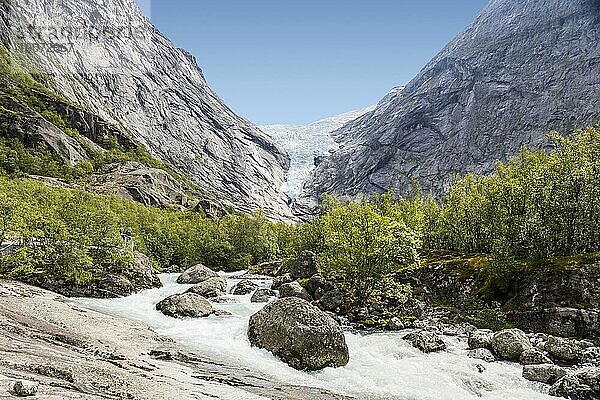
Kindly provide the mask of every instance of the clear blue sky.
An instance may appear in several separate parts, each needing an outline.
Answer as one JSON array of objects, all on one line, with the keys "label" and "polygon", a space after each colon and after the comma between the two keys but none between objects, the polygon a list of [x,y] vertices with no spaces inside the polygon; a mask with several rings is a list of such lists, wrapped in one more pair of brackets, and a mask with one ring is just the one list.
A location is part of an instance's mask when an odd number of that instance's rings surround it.
[{"label": "clear blue sky", "polygon": [[210,85],[233,110],[257,124],[276,123],[302,124],[375,103],[393,87],[407,83],[442,47],[471,22],[488,0],[137,0],[151,5],[144,8],[158,28],[178,46],[186,49],[196,56]]}]

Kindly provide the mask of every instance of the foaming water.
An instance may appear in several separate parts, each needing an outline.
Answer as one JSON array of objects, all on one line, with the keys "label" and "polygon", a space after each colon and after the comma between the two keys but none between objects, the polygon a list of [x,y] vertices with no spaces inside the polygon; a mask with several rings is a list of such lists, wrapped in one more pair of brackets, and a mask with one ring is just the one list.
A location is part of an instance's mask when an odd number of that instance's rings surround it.
[{"label": "foaming water", "polygon": [[[401,339],[406,332],[395,333],[359,334],[345,333],[350,352],[350,363],[343,368],[328,368],[319,372],[308,373],[297,371],[287,366],[267,351],[251,347],[246,334],[249,317],[265,305],[250,302],[250,295],[242,296],[226,295],[233,303],[214,304],[215,308],[230,311],[234,316],[193,319],[176,319],[165,316],[154,308],[156,303],[173,294],[183,292],[193,285],[180,285],[176,283],[177,274],[162,274],[163,288],[147,290],[125,298],[113,299],[76,299],[76,303],[95,310],[145,323],[158,333],[167,336],[199,353],[215,360],[248,368],[279,380],[311,387],[325,388],[338,393],[354,396],[359,399],[450,400],[486,399],[493,400],[549,400],[554,398],[541,393],[541,385],[532,384],[521,377],[521,367],[515,364],[498,362],[490,363],[468,358],[465,343],[456,338],[444,337],[449,351],[424,355]],[[228,291],[239,281],[238,274],[223,274],[228,280]],[[262,287],[270,287],[271,281],[254,281]],[[480,373],[481,365],[486,369]]]}]

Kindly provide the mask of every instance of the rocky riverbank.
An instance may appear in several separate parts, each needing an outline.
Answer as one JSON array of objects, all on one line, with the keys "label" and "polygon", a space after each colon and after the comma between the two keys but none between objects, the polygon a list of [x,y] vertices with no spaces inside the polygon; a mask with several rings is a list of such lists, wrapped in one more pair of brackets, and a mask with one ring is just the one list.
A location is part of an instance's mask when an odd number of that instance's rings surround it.
[{"label": "rocky riverbank", "polygon": [[187,399],[339,399],[344,398],[320,389],[313,389],[275,381],[246,369],[220,363],[192,354],[185,348],[155,333],[145,325],[74,306],[61,296],[47,291],[11,281],[0,281],[0,398],[13,398],[11,391],[17,382],[33,382],[38,398],[49,400],[82,399],[138,399],[142,400]]}]

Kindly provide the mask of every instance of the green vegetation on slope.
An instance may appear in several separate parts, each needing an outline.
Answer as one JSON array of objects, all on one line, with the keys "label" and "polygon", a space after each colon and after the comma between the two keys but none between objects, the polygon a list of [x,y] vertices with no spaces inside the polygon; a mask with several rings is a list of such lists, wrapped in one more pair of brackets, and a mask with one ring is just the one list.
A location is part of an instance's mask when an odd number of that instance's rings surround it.
[{"label": "green vegetation on slope", "polygon": [[68,189],[55,189],[24,179],[0,178],[1,237],[20,240],[25,246],[16,254],[3,257],[0,274],[29,281],[33,275],[41,279],[49,273],[82,279],[100,274],[116,265],[119,269],[131,262],[129,256],[122,254],[120,232],[131,231],[138,249],[163,268],[175,264],[188,267],[200,262],[217,270],[236,270],[271,261],[292,260],[302,251],[309,250],[319,253],[323,275],[339,283],[339,287],[357,304],[368,302],[386,293],[400,293],[404,290],[391,280],[394,272],[420,265],[419,254],[483,254],[468,257],[470,268],[485,276],[488,293],[503,292],[516,269],[535,268],[536,263],[554,263],[559,268],[578,268],[573,257],[600,252],[600,130],[590,127],[564,138],[552,134],[549,139],[556,148],[551,154],[523,149],[518,156],[497,167],[496,172],[488,176],[469,175],[458,180],[445,197],[439,201],[416,194],[406,199],[395,198],[391,193],[360,201],[340,202],[329,197],[324,203],[323,216],[309,223],[291,224],[269,222],[263,214],[234,214],[215,221],[193,212],[178,212],[151,208],[112,197],[106,197]]}]

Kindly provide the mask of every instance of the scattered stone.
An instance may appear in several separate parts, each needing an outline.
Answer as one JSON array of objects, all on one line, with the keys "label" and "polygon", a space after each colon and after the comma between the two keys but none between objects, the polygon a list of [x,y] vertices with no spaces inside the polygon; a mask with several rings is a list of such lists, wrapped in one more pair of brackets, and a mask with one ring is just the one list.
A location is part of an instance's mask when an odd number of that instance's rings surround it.
[{"label": "scattered stone", "polygon": [[213,271],[209,268],[201,264],[199,264],[188,269],[179,276],[176,283],[183,284],[197,284],[205,281],[213,277],[220,277],[217,273]]},{"label": "scattered stone", "polygon": [[478,348],[476,349],[470,350],[467,355],[469,357],[475,359],[479,359],[487,362],[490,363],[495,361],[495,358],[491,351],[487,349],[483,348]]},{"label": "scattered stone", "polygon": [[222,297],[213,298],[210,300],[214,303],[227,304],[232,304],[239,303],[239,299],[238,301],[237,299],[224,296],[220,296]]},{"label": "scattered stone", "polygon": [[310,294],[314,296],[316,292],[320,289],[324,293],[330,291],[334,289],[334,285],[330,282],[325,279],[321,274],[317,273],[308,279],[305,284],[302,284],[305,288]]},{"label": "scattered stone", "polygon": [[392,317],[389,321],[387,325],[387,329],[393,331],[399,331],[405,329],[405,326],[401,318],[396,317]]},{"label": "scattered stone", "polygon": [[420,349],[422,352],[427,353],[442,351],[446,349],[446,345],[442,339],[435,333],[424,330],[421,330],[416,332],[411,333],[403,337],[403,339],[410,343],[414,347]]},{"label": "scattered stone", "polygon": [[239,282],[234,288],[232,294],[237,295],[247,295],[255,291],[258,287],[258,285],[250,280],[246,279],[244,279]]},{"label": "scattered stone", "polygon": [[309,251],[305,251],[300,254],[298,258],[293,265],[291,270],[291,274],[292,278],[297,279],[302,279],[309,278],[318,273],[317,260],[317,255],[313,252]]},{"label": "scattered stone", "polygon": [[212,313],[213,315],[218,316],[231,316],[234,315],[230,312],[225,310],[219,309],[214,309]]},{"label": "scattered stone", "polygon": [[181,274],[181,273],[185,272],[186,268],[183,267],[178,265],[172,265],[162,270],[165,273],[170,273],[168,274],[174,273],[172,274],[177,273]]},{"label": "scattered stone", "polygon": [[477,330],[471,333],[469,337],[468,342],[469,349],[475,349],[482,348],[491,349],[491,344],[493,336],[493,332],[490,330]]},{"label": "scattered stone", "polygon": [[476,364],[476,366],[475,366],[478,372],[481,374],[486,371],[485,365],[484,367],[482,364]]},{"label": "scattered stone", "polygon": [[213,312],[213,308],[209,301],[200,295],[193,293],[184,293],[182,294],[175,294],[163,300],[156,305],[156,309],[160,311],[164,314],[176,318],[183,318],[190,317],[192,318],[207,317]]},{"label": "scattered stone", "polygon": [[284,275],[275,277],[273,280],[273,283],[271,289],[276,290],[277,290],[284,284],[293,282],[294,280],[290,274],[289,273]]},{"label": "scattered stone", "polygon": [[[344,297],[342,292],[338,290],[334,289],[323,294],[318,302],[318,306],[323,309],[327,311],[335,311],[344,304]],[[369,318],[369,311],[365,308],[359,314],[359,318],[362,320]]]},{"label": "scattered stone", "polygon": [[600,347],[588,347],[582,351],[581,360],[582,362],[587,363],[598,363],[600,360]]},{"label": "scattered stone", "polygon": [[296,297],[287,297],[268,304],[260,311],[250,318],[248,333],[249,340],[253,346],[266,349],[270,351],[293,368],[301,370],[318,370],[328,367],[337,367],[346,365],[349,360],[348,349],[342,329],[330,316],[306,301]]},{"label": "scattered stone", "polygon": [[524,351],[533,348],[526,334],[522,331],[518,329],[505,329],[494,334],[491,343],[492,349],[496,356],[504,360],[519,361],[521,355]]},{"label": "scattered stone", "polygon": [[190,288],[187,292],[192,293],[198,294],[206,298],[214,298],[226,295],[227,282],[225,278],[219,277],[212,277]]},{"label": "scattered stone", "polygon": [[520,364],[525,365],[551,364],[553,363],[543,352],[537,349],[534,348],[530,349],[524,350],[519,359]]},{"label": "scattered stone", "polygon": [[287,283],[282,285],[279,289],[279,293],[281,298],[292,297],[297,297],[303,299],[307,301],[311,301],[313,300],[310,294],[297,282]]},{"label": "scattered stone", "polygon": [[524,378],[530,381],[539,382],[552,385],[567,374],[565,370],[562,368],[553,364],[540,364],[536,365],[528,365],[524,366],[523,373]]},{"label": "scattered stone", "polygon": [[549,336],[547,341],[545,345],[545,349],[550,355],[552,357],[558,360],[569,362],[577,362],[582,356],[582,349],[576,341],[557,337],[553,336]]},{"label": "scattered stone", "polygon": [[26,397],[35,396],[38,390],[38,382],[24,381],[20,380],[15,382],[12,386],[12,392],[18,397]]},{"label": "scattered stone", "polygon": [[574,373],[566,375],[560,379],[550,388],[549,393],[552,396],[568,398],[574,400],[595,400],[600,398],[600,368],[593,367],[591,368],[585,368]]},{"label": "scattered stone", "polygon": [[269,301],[271,297],[276,297],[276,293],[273,291],[269,289],[257,289],[251,298],[251,302],[254,303],[265,303]]}]

